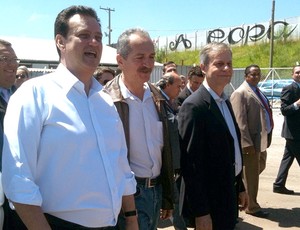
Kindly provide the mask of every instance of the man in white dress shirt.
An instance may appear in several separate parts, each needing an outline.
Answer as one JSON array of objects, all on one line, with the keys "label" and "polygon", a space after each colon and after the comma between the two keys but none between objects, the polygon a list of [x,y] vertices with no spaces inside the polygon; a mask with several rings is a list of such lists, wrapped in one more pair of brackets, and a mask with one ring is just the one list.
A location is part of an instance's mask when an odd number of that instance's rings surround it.
[{"label": "man in white dress shirt", "polygon": [[105,229],[115,225],[122,205],[124,213],[129,213],[126,223],[128,229],[138,229],[137,218],[132,213],[136,211],[133,196],[136,190],[136,182],[128,164],[126,143],[121,121],[110,97],[101,91],[102,87],[93,77],[93,73],[100,62],[102,51],[102,35],[100,22],[95,11],[89,7],[81,6],[72,6],[58,13],[55,23],[55,40],[60,59],[60,64],[54,73],[25,82],[10,99],[4,123],[4,130],[3,183],[5,194],[15,207],[18,214],[28,229]]},{"label": "man in white dress shirt", "polygon": [[[173,185],[174,177],[172,163],[172,152],[169,139],[165,100],[158,88],[148,83],[154,65],[155,51],[152,40],[147,32],[141,29],[128,29],[119,36],[117,47],[117,61],[122,73],[106,84],[105,89],[112,97],[123,123],[128,145],[128,156],[131,168],[135,175],[137,182],[137,192],[135,195],[135,201],[138,213],[139,230],[156,230],[159,217],[166,219],[172,215],[173,205]],[[124,219],[120,214],[120,221],[118,225],[121,229],[124,229]]]}]

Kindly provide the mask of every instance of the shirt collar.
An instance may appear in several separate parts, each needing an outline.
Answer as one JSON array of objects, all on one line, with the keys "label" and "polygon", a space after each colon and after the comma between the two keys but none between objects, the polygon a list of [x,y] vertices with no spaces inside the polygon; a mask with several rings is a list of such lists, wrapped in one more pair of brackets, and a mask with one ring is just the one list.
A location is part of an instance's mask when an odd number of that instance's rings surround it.
[{"label": "shirt collar", "polygon": [[193,90],[190,88],[189,81],[186,86],[188,90],[192,93],[193,93]]},{"label": "shirt collar", "polygon": [[159,87],[158,87],[160,90],[162,94],[166,99],[167,100],[169,101],[170,99],[168,95],[164,92],[164,90]]},{"label": "shirt collar", "polygon": [[251,89],[255,92],[257,91],[255,90],[259,87],[255,86],[254,86],[250,84],[246,81],[246,82]]},{"label": "shirt collar", "polygon": [[212,89],[211,89],[207,83],[207,81],[205,81],[204,80],[203,85],[208,91],[215,101],[218,102],[226,101],[228,98],[228,97],[223,91],[220,98]]},{"label": "shirt collar", "polygon": [[[125,85],[120,76],[119,81],[120,89],[122,94],[124,98],[124,99],[128,99],[129,98],[133,100],[135,99],[137,100],[141,100],[138,97],[131,93]],[[149,86],[147,82],[145,82],[143,86],[144,90],[144,92],[143,101],[148,100],[146,99],[151,98],[151,92]]]},{"label": "shirt collar", "polygon": [[5,92],[3,91],[10,93],[11,90],[6,88],[0,87],[0,91],[2,91]]},{"label": "shirt collar", "polygon": [[[67,92],[71,90],[73,87],[80,92],[85,92],[84,88],[84,84],[74,75],[62,64],[60,63],[57,68],[55,72],[58,73],[62,76],[60,76],[56,78],[56,82]],[[95,79],[92,77],[91,76],[92,84],[91,82],[91,87],[89,93],[89,95],[91,95],[95,93],[100,91],[102,88],[101,84]]]},{"label": "shirt collar", "polygon": [[294,80],[293,80],[298,86],[300,89],[300,83]]}]

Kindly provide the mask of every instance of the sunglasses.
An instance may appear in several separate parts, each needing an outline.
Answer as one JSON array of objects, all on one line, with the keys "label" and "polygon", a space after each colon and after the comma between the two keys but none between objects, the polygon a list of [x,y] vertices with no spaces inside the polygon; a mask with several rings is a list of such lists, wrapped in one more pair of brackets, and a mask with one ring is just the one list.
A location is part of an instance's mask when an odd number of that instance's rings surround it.
[{"label": "sunglasses", "polygon": [[26,78],[26,75],[22,74],[18,74],[17,76],[16,74],[16,79],[22,79]]}]

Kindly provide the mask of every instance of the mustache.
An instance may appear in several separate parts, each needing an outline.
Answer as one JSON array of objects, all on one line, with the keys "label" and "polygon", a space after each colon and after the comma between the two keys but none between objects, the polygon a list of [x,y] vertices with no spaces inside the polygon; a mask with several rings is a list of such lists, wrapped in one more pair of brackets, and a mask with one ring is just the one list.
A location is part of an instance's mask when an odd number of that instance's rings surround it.
[{"label": "mustache", "polygon": [[153,72],[152,71],[152,68],[144,67],[142,67],[138,69],[138,72],[149,73]]}]

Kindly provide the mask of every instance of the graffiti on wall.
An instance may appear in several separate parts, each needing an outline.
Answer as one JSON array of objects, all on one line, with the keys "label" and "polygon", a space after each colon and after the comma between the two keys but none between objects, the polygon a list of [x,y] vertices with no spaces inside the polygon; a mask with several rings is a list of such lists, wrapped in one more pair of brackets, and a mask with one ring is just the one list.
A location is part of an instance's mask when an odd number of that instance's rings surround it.
[{"label": "graffiti on wall", "polygon": [[[251,42],[255,42],[259,41],[263,39],[271,39],[271,26],[262,24],[254,24],[256,25],[240,26],[232,28],[226,28],[222,29],[220,28],[208,31],[204,37],[205,38],[199,37],[193,37],[197,40],[202,40],[203,38],[206,43],[217,42],[223,42],[227,43],[231,45],[240,44],[245,45]],[[274,39],[288,38],[296,29],[298,25],[297,24],[292,26],[286,21],[275,21],[274,24]],[[185,49],[189,49],[193,47],[197,49],[196,44],[191,43],[191,37],[187,38],[187,35],[181,34],[168,44],[168,48],[172,51],[178,50],[182,47]],[[180,43],[183,46],[179,47]]]},{"label": "graffiti on wall", "polygon": [[169,43],[169,47],[171,51],[173,51],[177,49],[178,45],[182,42],[186,50],[187,49],[188,49],[192,47],[192,45],[191,41],[185,38],[184,39],[184,34],[181,34],[175,41],[175,42],[173,41]]},{"label": "graffiti on wall", "polygon": [[[214,41],[223,42],[227,42],[232,45],[242,42],[243,42],[244,45],[248,43],[249,39],[252,42],[256,42],[266,37],[269,39],[271,38],[271,27],[270,25],[267,29],[264,25],[260,24],[257,24],[253,26],[248,26],[245,28],[241,27],[237,27],[233,28],[227,35],[222,29],[217,29],[210,31],[209,32],[207,38],[207,43],[216,42]],[[278,39],[282,37],[286,38],[291,35],[292,32],[296,29],[297,25],[291,29],[291,30],[286,33],[285,32],[285,28],[289,26],[289,23],[282,21],[278,21],[274,22],[274,29],[275,31],[275,26],[282,26],[282,31],[278,30],[280,34],[274,35],[274,39]]]}]

